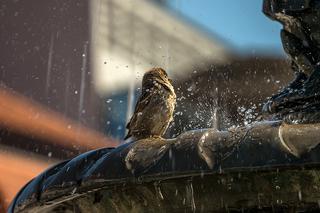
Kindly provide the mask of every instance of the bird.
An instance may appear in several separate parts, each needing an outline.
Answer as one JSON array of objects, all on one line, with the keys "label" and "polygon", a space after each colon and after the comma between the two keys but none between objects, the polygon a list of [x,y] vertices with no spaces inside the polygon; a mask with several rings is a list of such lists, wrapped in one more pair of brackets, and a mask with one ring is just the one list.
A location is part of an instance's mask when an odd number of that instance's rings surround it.
[{"label": "bird", "polygon": [[162,138],[168,127],[170,123],[173,119],[173,113],[175,108],[176,102],[176,95],[174,89],[172,85],[172,80],[168,76],[167,72],[161,68],[157,67],[153,68],[145,73],[142,80],[142,87],[141,94],[135,106],[134,112],[131,118],[126,127],[128,130],[128,132],[124,139],[125,140],[132,137],[137,140],[141,139],[150,138]]}]

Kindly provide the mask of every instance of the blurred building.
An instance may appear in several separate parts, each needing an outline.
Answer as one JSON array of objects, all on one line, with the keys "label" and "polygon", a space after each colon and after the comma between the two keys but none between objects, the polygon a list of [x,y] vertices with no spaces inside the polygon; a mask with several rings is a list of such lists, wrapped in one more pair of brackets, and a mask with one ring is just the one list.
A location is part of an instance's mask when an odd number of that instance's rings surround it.
[{"label": "blurred building", "polygon": [[139,89],[143,73],[153,67],[160,66],[167,70],[174,83],[179,98],[174,122],[168,132],[168,136],[172,136],[189,129],[212,127],[215,108],[220,107],[221,126],[225,127],[242,124],[251,121],[258,116],[259,104],[283,85],[291,78],[287,63],[282,59],[255,55],[244,57],[237,54],[227,43],[202,29],[191,21],[170,10],[167,6],[166,1],[131,1],[101,0],[91,2],[91,66],[96,91],[106,100],[105,127],[107,133],[121,139],[124,135],[126,121],[130,118],[136,98],[139,93]]},{"label": "blurred building", "polygon": [[126,122],[131,115],[135,97],[139,93],[135,89],[140,86],[143,73],[153,67],[162,67],[166,69],[171,77],[176,81],[183,81],[188,79],[188,74],[194,71],[194,67],[201,64],[225,64],[230,58],[229,51],[224,44],[184,21],[180,18],[169,12],[164,6],[162,1],[160,6],[151,1],[131,1],[102,0],[98,1],[91,1],[91,49],[91,67],[96,91],[103,97],[107,97],[107,112],[105,116],[107,121],[106,126],[107,131],[116,137],[122,138],[125,133],[124,127]]},{"label": "blurred building", "polygon": [[0,199],[5,199],[6,206],[18,188],[28,180],[52,163],[68,158],[87,150],[104,146],[111,146],[117,144],[106,136],[121,139],[125,133],[125,123],[130,116],[139,90],[141,79],[145,71],[155,66],[160,66],[166,69],[174,82],[178,97],[178,103],[174,122],[167,133],[170,137],[188,129],[212,127],[218,121],[216,114],[221,114],[221,126],[239,125],[258,116],[259,104],[288,81],[290,77],[287,63],[282,59],[254,55],[247,57],[237,55],[229,45],[183,17],[170,11],[166,6],[165,1],[102,0],[92,1],[68,0],[62,1],[57,0],[45,1],[38,0],[24,1],[5,1],[0,7],[0,46],[3,51],[0,55],[1,110],[0,117],[0,173],[5,174],[0,177]]}]

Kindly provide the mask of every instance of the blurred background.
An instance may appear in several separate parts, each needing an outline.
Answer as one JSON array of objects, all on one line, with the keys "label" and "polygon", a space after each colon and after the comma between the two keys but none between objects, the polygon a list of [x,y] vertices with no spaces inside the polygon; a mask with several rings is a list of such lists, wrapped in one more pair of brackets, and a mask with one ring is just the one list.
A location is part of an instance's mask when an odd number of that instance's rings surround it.
[{"label": "blurred background", "polygon": [[241,0],[96,0],[53,0],[49,1],[35,0],[25,1],[13,0],[1,2],[0,9],[0,185],[0,211],[5,211],[11,200],[23,185],[51,165],[89,150],[123,143],[126,122],[130,117],[141,88],[141,79],[144,72],[155,66],[163,67],[173,80],[178,99],[174,120],[166,133],[166,137],[174,137],[190,129],[215,127],[224,130],[230,127],[245,125],[259,118],[261,105],[266,99],[290,81],[292,74],[282,48],[279,33],[281,26],[265,17],[261,11],[263,1]]}]

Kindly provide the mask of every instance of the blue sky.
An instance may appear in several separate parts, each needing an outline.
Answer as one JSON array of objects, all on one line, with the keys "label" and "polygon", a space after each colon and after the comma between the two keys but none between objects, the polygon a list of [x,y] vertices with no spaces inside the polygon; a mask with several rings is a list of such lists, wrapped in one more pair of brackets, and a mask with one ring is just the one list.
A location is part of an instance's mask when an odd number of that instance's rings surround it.
[{"label": "blue sky", "polygon": [[275,54],[283,54],[280,36],[281,25],[279,23],[269,20],[262,12],[262,0],[168,0],[170,7],[179,12],[210,32],[216,35],[223,40],[234,46],[236,50],[245,53],[254,51]]}]

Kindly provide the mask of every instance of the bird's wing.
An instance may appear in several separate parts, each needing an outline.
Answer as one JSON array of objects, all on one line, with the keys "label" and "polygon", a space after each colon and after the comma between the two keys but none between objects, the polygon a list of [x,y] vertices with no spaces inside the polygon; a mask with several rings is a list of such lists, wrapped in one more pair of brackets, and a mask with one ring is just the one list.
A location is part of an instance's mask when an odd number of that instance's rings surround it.
[{"label": "bird's wing", "polygon": [[135,107],[134,112],[131,118],[126,127],[129,131],[128,136],[130,132],[131,123],[135,123],[137,119],[138,113],[143,111],[143,109],[147,107],[150,102],[152,94],[151,92],[144,92],[139,98]]},{"label": "bird's wing", "polygon": [[131,137],[131,125],[137,122],[138,116],[139,115],[138,113],[143,111],[150,103],[152,97],[152,93],[150,92],[144,92],[139,98],[136,104],[134,112],[129,122],[127,123],[126,128],[129,130],[128,133],[125,138],[126,139],[130,137]]}]

